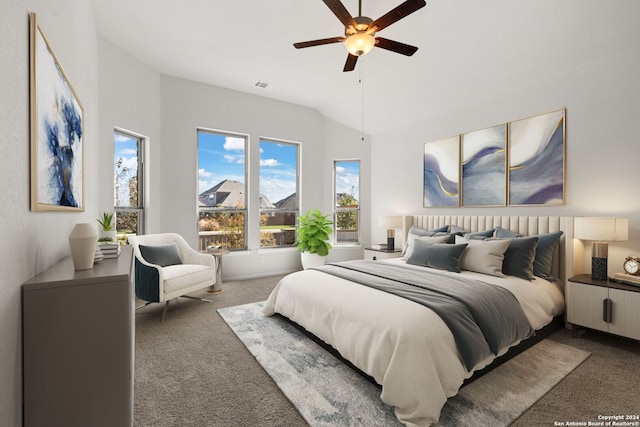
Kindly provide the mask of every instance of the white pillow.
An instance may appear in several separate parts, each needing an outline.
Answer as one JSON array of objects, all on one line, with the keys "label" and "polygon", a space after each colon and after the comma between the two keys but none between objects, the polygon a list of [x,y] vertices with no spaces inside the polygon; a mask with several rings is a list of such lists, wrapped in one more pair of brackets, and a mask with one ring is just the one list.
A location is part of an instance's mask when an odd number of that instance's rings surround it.
[{"label": "white pillow", "polygon": [[465,239],[464,237],[455,235],[455,244],[468,243],[467,247],[460,257],[460,269],[467,270],[500,277],[504,277],[502,270],[504,255],[510,244],[509,240],[485,240]]},{"label": "white pillow", "polygon": [[450,238],[449,234],[438,236],[421,236],[410,232],[408,235],[405,250],[402,259],[406,261],[411,255],[413,251],[414,245],[414,240],[419,239],[430,244],[443,243],[447,243]]}]

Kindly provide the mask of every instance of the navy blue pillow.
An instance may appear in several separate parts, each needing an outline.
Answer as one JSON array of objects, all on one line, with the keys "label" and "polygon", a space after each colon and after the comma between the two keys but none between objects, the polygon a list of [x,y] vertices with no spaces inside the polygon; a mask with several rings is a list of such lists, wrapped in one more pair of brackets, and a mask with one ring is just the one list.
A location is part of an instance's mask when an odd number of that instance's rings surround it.
[{"label": "navy blue pillow", "polygon": [[550,276],[555,252],[563,232],[559,231],[541,235],[538,235],[538,243],[536,249],[536,253],[533,268],[533,272],[535,276],[546,278]]},{"label": "navy blue pillow", "polygon": [[536,249],[539,238],[536,236],[529,237],[515,238],[510,239],[510,244],[504,255],[502,271],[504,275],[510,275],[520,277],[524,279],[531,280],[535,279],[534,271],[533,267],[536,254]]},{"label": "navy blue pillow", "polygon": [[424,266],[460,273],[461,271],[459,264],[459,259],[467,244],[452,244],[440,243],[432,244],[416,239],[415,246],[411,255],[406,261],[408,264]]},{"label": "navy blue pillow", "polygon": [[152,264],[158,265],[162,267],[173,265],[182,264],[178,248],[175,242],[164,245],[155,245],[151,246],[139,245],[140,252],[145,261]]}]

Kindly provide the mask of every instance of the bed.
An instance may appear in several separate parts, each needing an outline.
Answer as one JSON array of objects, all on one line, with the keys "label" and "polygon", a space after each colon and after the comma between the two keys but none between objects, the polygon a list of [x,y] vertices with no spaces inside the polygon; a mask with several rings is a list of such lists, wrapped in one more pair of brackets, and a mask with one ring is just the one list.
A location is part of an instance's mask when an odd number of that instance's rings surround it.
[{"label": "bed", "polygon": [[[535,339],[535,334],[564,312],[564,281],[572,272],[573,260],[572,245],[564,244],[572,238],[573,220],[569,217],[505,216],[407,216],[403,228],[407,243],[403,258],[383,261],[355,261],[292,273],[281,280],[268,298],[264,310],[265,315],[281,314],[336,349],[339,354],[382,386],[380,399],[392,406],[399,421],[410,426],[426,426],[437,423],[440,412],[448,397],[454,396],[465,381],[484,369],[514,346]],[[553,234],[560,235],[548,261],[548,275],[525,278],[500,274],[490,268],[498,261],[481,258],[481,265],[475,255],[486,252],[488,247],[496,248],[497,257],[503,245],[523,245],[527,241],[541,242]],[[506,325],[499,338],[493,339],[494,330],[481,329],[486,339],[485,348],[476,343],[477,335],[466,330],[466,302],[458,309],[459,288],[470,294],[469,299],[483,301],[476,305],[489,307],[485,314],[491,321],[477,320],[483,329],[486,322],[496,329]],[[430,251],[452,251],[455,247],[463,247],[458,257],[460,266],[475,270],[448,271],[436,262],[437,269],[414,262]],[[423,292],[436,293],[438,302],[424,302]],[[452,320],[448,313],[461,311],[463,320]],[[440,292],[455,294],[440,305]],[[482,319],[470,304],[472,316]],[[520,326],[523,315],[528,329]],[[490,308],[493,298],[502,298]],[[438,240],[444,235],[451,243]],[[420,288],[419,295],[414,296],[415,287]],[[511,310],[514,317],[504,320]],[[393,281],[394,291],[386,289]],[[399,282],[400,292],[394,288]],[[454,229],[458,236],[451,237]],[[496,236],[498,229],[503,236]]]}]

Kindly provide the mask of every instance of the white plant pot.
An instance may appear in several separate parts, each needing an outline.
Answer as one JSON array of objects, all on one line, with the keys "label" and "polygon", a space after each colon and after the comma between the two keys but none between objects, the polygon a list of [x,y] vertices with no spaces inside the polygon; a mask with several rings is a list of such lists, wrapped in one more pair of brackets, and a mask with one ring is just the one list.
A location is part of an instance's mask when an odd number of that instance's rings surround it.
[{"label": "white plant pot", "polygon": [[321,266],[325,264],[326,256],[321,256],[316,253],[301,252],[301,260],[303,269],[306,269]]},{"label": "white plant pot", "polygon": [[117,232],[118,231],[114,230],[109,231],[101,230],[99,232],[99,239],[108,238],[115,242],[117,241]]},{"label": "white plant pot", "polygon": [[69,241],[74,268],[76,270],[87,270],[93,268],[98,237],[98,233],[92,225],[88,223],[77,223],[69,236]]}]

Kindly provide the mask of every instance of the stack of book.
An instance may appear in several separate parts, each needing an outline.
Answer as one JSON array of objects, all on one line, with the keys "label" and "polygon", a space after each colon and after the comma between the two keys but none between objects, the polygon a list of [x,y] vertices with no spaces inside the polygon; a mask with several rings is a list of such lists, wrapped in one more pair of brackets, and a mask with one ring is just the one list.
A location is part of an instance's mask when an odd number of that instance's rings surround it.
[{"label": "stack of book", "polygon": [[387,244],[383,243],[378,243],[380,244],[372,244],[371,247],[372,249],[377,250],[386,250],[387,248]]},{"label": "stack of book", "polygon": [[116,242],[114,243],[109,242],[105,243],[100,242],[98,246],[100,249],[105,259],[112,258],[117,258],[121,252],[120,244]]}]

